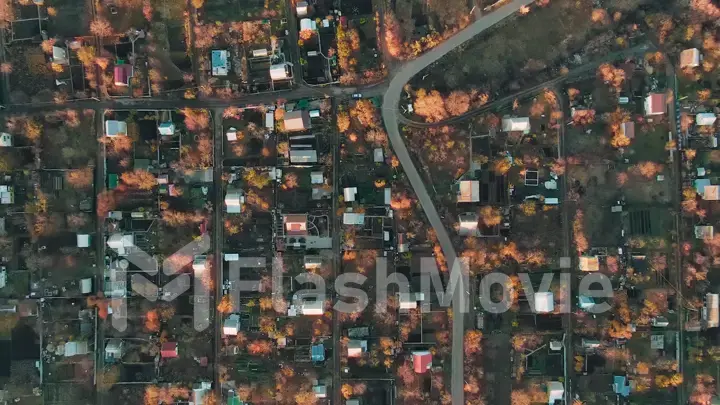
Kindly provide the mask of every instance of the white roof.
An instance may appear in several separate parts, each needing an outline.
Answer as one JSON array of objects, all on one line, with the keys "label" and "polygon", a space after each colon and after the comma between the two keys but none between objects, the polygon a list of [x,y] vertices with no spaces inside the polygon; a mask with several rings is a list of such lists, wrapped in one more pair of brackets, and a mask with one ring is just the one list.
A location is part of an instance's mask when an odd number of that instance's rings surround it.
[{"label": "white roof", "polygon": [[114,354],[119,353],[122,351],[123,341],[122,339],[116,338],[113,338],[109,339],[105,347],[105,352]]},{"label": "white roof", "polygon": [[290,149],[290,163],[317,163],[317,153],[315,150],[295,149]]},{"label": "white roof", "polygon": [[367,340],[348,340],[347,350],[348,348],[347,356],[351,358],[356,357],[360,357],[367,349]]},{"label": "white roof", "polygon": [[127,123],[124,121],[111,120],[107,120],[105,123],[105,134],[110,137],[115,136],[122,134],[127,134]]},{"label": "white roof", "polygon": [[134,238],[133,234],[126,234],[117,233],[110,235],[107,241],[107,246],[117,251],[117,253],[121,255],[125,255],[128,248],[132,248],[134,245]]},{"label": "white roof", "polygon": [[281,80],[286,80],[291,78],[291,74],[290,65],[286,63],[281,64],[271,65],[270,70],[270,75],[271,79],[276,81]]},{"label": "white roof", "polygon": [[320,300],[314,299],[316,300],[307,300],[303,301],[300,307],[301,314],[306,315],[324,315],[324,302]]},{"label": "white roof", "polygon": [[239,254],[237,253],[225,253],[224,256],[224,261],[238,261],[239,259]]},{"label": "white roof", "polygon": [[327,387],[324,385],[315,385],[317,386],[313,386],[313,391],[315,394],[316,398],[326,398],[327,396]]},{"label": "white roof", "polygon": [[359,213],[347,212],[343,214],[343,224],[348,225],[364,225],[365,221],[365,214],[363,213]]},{"label": "white roof", "polygon": [[345,401],[345,405],[360,405],[360,403],[358,399],[349,399]]},{"label": "white roof", "polygon": [[88,294],[92,292],[92,283],[93,279],[91,278],[85,278],[81,280],[81,293],[84,294]]},{"label": "white roof", "polygon": [[373,156],[375,164],[376,163],[380,163],[384,162],[384,156],[383,149],[381,148],[375,148],[373,152]]},{"label": "white roof", "polygon": [[404,293],[400,292],[399,295],[399,309],[413,309],[417,308],[418,302],[424,301],[424,293]]},{"label": "white roof", "polygon": [[552,292],[538,292],[534,294],[535,313],[551,313],[554,309],[554,301]]},{"label": "white roof", "polygon": [[74,341],[70,342],[67,342],[64,347],[64,356],[69,357],[77,355],[83,355],[89,353],[88,345],[88,341]]},{"label": "white roof", "polygon": [[696,67],[700,65],[700,51],[696,48],[689,48],[691,49],[686,49],[681,52],[680,57],[680,68],[692,67]]},{"label": "white roof", "polygon": [[236,314],[232,314],[224,321],[223,326],[223,335],[228,336],[237,336],[240,326],[240,317]]},{"label": "white roof", "polygon": [[0,146],[3,147],[11,147],[12,145],[12,139],[13,139],[11,134],[2,132],[4,133],[0,133]]},{"label": "white roof", "polygon": [[77,247],[89,247],[90,245],[90,235],[86,234],[77,234]]},{"label": "white roof", "polygon": [[53,45],[52,54],[52,59],[54,63],[59,64],[67,64],[68,62],[68,58],[67,51],[64,47],[54,46]]},{"label": "white roof", "polygon": [[479,217],[477,213],[469,212],[467,213],[463,213],[459,215],[459,227],[458,231],[459,235],[464,236],[471,235],[475,235],[478,229],[479,223]]},{"label": "white roof", "polygon": [[312,172],[311,175],[311,184],[323,184],[324,182],[324,176],[322,172]]},{"label": "white roof", "polygon": [[713,125],[715,122],[717,118],[715,114],[713,113],[706,112],[704,113],[698,113],[696,116],[696,125],[705,126]]},{"label": "white roof", "polygon": [[504,132],[519,131],[530,131],[530,124],[529,117],[511,117],[509,118],[503,118],[502,124],[502,128]]},{"label": "white roof", "polygon": [[243,200],[239,192],[229,192],[226,194],[225,201],[226,209],[228,213],[241,213],[241,206],[244,201]]},{"label": "white roof", "polygon": [[170,122],[163,122],[158,125],[158,130],[161,135],[174,135],[175,131],[175,127],[174,123]]},{"label": "white roof", "polygon": [[458,202],[478,202],[480,199],[480,192],[479,181],[475,180],[464,180],[460,181],[458,195]]},{"label": "white roof", "polygon": [[347,202],[351,202],[355,201],[355,197],[357,193],[357,187],[345,187],[343,191],[344,197],[344,201]]},{"label": "white roof", "polygon": [[308,18],[305,18],[300,20],[300,31],[307,30],[317,31],[317,25],[315,21]]},{"label": "white roof", "polygon": [[194,258],[192,266],[194,271],[197,272],[201,272],[207,269],[207,256],[203,255],[196,255]]},{"label": "white roof", "polygon": [[694,229],[695,237],[698,239],[704,239],[708,240],[713,238],[714,234],[714,227],[711,225],[697,225]]},{"label": "white roof", "polygon": [[551,405],[555,404],[556,400],[563,400],[564,394],[564,387],[562,383],[557,381],[552,381],[547,384],[548,402]]},{"label": "white roof", "polygon": [[237,139],[237,129],[233,127],[230,127],[226,132],[226,136],[228,141],[236,141]]}]

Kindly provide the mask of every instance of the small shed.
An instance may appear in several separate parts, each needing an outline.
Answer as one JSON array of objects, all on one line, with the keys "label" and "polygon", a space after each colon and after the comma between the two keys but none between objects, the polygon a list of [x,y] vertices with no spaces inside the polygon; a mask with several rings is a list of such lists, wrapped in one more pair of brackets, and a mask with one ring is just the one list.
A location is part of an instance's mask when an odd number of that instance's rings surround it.
[{"label": "small shed", "polygon": [[106,360],[110,359],[111,360],[120,360],[124,353],[124,348],[125,348],[123,340],[118,338],[112,338],[108,340],[108,341],[105,347],[105,356]]},{"label": "small shed", "polygon": [[175,126],[173,122],[163,122],[158,125],[158,131],[160,135],[169,136],[171,136],[175,134]]},{"label": "small shed", "polygon": [[431,369],[432,365],[432,354],[428,351],[416,351],[412,353],[414,370],[417,374],[422,374]]},{"label": "small shed", "polygon": [[311,348],[311,361],[317,363],[325,361],[325,349],[323,344],[316,344],[318,345],[313,345]]},{"label": "small shed", "polygon": [[162,344],[160,355],[161,353],[161,358],[177,358],[178,356],[178,343],[176,342],[167,342]]},{"label": "small shed", "polygon": [[711,126],[715,124],[717,117],[714,113],[706,112],[702,113],[698,113],[696,116],[696,125],[701,126]]},{"label": "small shed", "polygon": [[238,132],[236,128],[234,127],[230,127],[226,132],[226,137],[228,141],[232,142],[237,140],[237,134]]},{"label": "small shed", "polygon": [[318,316],[324,314],[324,302],[318,299],[313,300],[304,300],[300,307],[300,313],[303,315],[309,315]]},{"label": "small shed", "polygon": [[349,340],[347,346],[347,358],[358,358],[362,356],[367,350],[368,345],[366,340]]},{"label": "small shed", "polygon": [[308,3],[305,1],[301,1],[296,4],[296,12],[298,17],[304,17],[308,15],[309,7]]},{"label": "small shed", "polygon": [[304,110],[297,110],[290,112],[286,112],[284,116],[284,125],[285,131],[291,132],[296,131],[301,131],[306,130],[310,128],[310,118],[308,112]]},{"label": "small shed", "polygon": [[644,103],[645,114],[646,116],[661,115],[665,114],[666,110],[666,95],[663,93],[652,93],[647,96]]},{"label": "small shed", "polygon": [[77,247],[81,248],[85,248],[90,247],[90,244],[91,240],[90,235],[86,234],[78,234],[76,235],[77,243]]},{"label": "small shed", "polygon": [[383,163],[384,161],[384,153],[382,148],[375,148],[373,152],[373,158],[375,163]]},{"label": "small shed", "polygon": [[13,139],[12,135],[8,133],[4,132],[0,133],[0,147],[12,147],[13,145]]},{"label": "small shed", "polygon": [[133,69],[132,65],[126,64],[119,64],[114,66],[114,82],[115,86],[126,87],[130,85],[130,80],[133,76]]},{"label": "small shed", "polygon": [[513,132],[517,131],[524,132],[530,131],[531,127],[529,117],[507,117],[502,119],[502,130],[506,132]]},{"label": "small shed", "polygon": [[701,57],[699,49],[695,48],[690,48],[682,51],[680,55],[680,69],[690,68],[694,68],[699,66]]},{"label": "small shed", "polygon": [[534,304],[536,313],[551,313],[554,309],[554,298],[552,292],[538,292],[534,294]]},{"label": "small shed", "polygon": [[127,135],[127,124],[125,121],[111,120],[105,120],[105,136],[112,137],[120,135]]},{"label": "small shed", "polygon": [[478,202],[480,199],[480,186],[479,181],[475,180],[463,180],[459,182],[458,189],[457,202],[461,203],[465,203]]},{"label": "small shed", "polygon": [[237,314],[232,314],[227,318],[226,318],[223,324],[223,336],[236,336],[240,329],[240,316]]},{"label": "small shed", "polygon": [[346,187],[343,189],[343,193],[344,201],[347,202],[354,202],[356,199],[356,195],[358,191],[357,187]]},{"label": "small shed", "polygon": [[594,272],[599,270],[599,256],[579,256],[579,269],[584,272]]}]

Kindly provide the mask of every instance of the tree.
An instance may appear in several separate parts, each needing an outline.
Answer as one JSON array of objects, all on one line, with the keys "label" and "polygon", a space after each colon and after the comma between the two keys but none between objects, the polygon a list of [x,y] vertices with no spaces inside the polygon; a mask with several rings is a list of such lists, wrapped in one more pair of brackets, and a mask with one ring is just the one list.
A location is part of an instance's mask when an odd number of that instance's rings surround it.
[{"label": "tree", "polygon": [[205,217],[197,213],[192,213],[170,210],[163,210],[162,213],[162,221],[167,225],[173,227],[187,226],[199,223],[205,220]]},{"label": "tree", "polygon": [[384,21],[385,33],[384,38],[386,47],[391,57],[398,58],[403,58],[405,53],[403,36],[401,32],[400,25],[395,15],[392,11],[389,10],[384,13]]},{"label": "tree", "polygon": [[350,114],[358,120],[363,126],[372,128],[377,127],[379,123],[379,119],[378,112],[376,108],[370,100],[362,99],[358,100],[350,111]]},{"label": "tree", "polygon": [[343,396],[346,400],[349,399],[353,396],[353,387],[350,385],[346,383],[341,386],[341,392]]},{"label": "tree", "polygon": [[94,35],[101,37],[107,37],[113,35],[113,31],[111,26],[109,22],[105,19],[100,17],[91,22],[90,27],[90,32]]},{"label": "tree", "polygon": [[424,118],[428,122],[436,122],[444,120],[448,118],[448,113],[445,107],[445,102],[441,94],[436,90],[432,90],[428,92],[424,89],[420,89],[415,93],[416,98],[413,104],[414,110],[416,114]]},{"label": "tree", "polygon": [[220,302],[217,307],[218,312],[222,314],[227,314],[231,312],[233,308],[233,304],[230,295],[226,294],[221,298]]},{"label": "tree", "polygon": [[258,339],[259,340],[255,340],[247,345],[247,350],[249,354],[254,355],[267,355],[271,353],[273,348],[271,341]]},{"label": "tree", "polygon": [[244,173],[243,177],[246,182],[251,186],[256,188],[261,189],[267,186],[272,182],[269,176],[266,172],[259,172],[254,169],[247,169]]},{"label": "tree", "polygon": [[284,189],[288,189],[290,190],[295,188],[298,187],[299,183],[298,182],[298,178],[297,174],[293,173],[289,173],[284,176],[284,183],[282,187]]},{"label": "tree", "polygon": [[453,116],[457,116],[463,114],[469,110],[470,104],[470,97],[467,93],[463,91],[458,90],[451,92],[445,101],[445,107],[448,113]]},{"label": "tree", "polygon": [[92,168],[88,168],[75,170],[67,171],[65,176],[66,180],[73,188],[80,189],[85,189],[90,188],[93,184],[93,172]]},{"label": "tree", "polygon": [[349,115],[345,111],[338,113],[337,118],[337,122],[338,130],[342,133],[346,132],[349,129],[350,125],[350,120]]},{"label": "tree", "polygon": [[160,328],[160,317],[158,311],[153,309],[153,310],[148,311],[145,315],[144,328],[150,332],[159,332]]},{"label": "tree", "polygon": [[489,206],[485,206],[480,209],[479,213],[481,221],[488,227],[493,227],[500,224],[502,220],[502,216],[499,209],[494,207]]},{"label": "tree", "polygon": [[524,390],[516,390],[511,391],[511,405],[531,405],[532,401],[528,393]]},{"label": "tree", "polygon": [[481,345],[482,337],[482,332],[475,330],[469,330],[465,332],[464,341],[464,347],[465,355],[468,356],[475,354],[481,351],[482,347]]},{"label": "tree", "polygon": [[97,204],[96,210],[97,216],[103,218],[107,216],[108,212],[112,211],[115,208],[117,203],[115,198],[115,194],[113,190],[105,190],[97,196],[96,204]]},{"label": "tree", "polygon": [[318,400],[316,394],[313,392],[302,392],[295,395],[294,398],[296,405],[313,405],[317,404]]},{"label": "tree", "polygon": [[575,218],[573,221],[573,234],[577,252],[581,254],[586,251],[590,247],[584,233],[584,214],[582,210],[578,209],[576,212]]},{"label": "tree", "polygon": [[195,9],[199,9],[203,7],[204,3],[204,0],[192,0],[191,2],[193,6]]},{"label": "tree", "polygon": [[121,179],[123,183],[132,188],[143,190],[152,190],[156,186],[157,182],[155,176],[151,173],[145,170],[135,170],[131,172],[126,172],[121,175]]}]

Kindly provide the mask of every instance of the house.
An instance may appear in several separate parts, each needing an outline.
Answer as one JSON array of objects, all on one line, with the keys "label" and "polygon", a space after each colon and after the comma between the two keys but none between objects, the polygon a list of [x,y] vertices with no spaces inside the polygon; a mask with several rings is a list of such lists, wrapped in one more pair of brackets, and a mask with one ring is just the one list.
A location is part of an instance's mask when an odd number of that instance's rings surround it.
[{"label": "house", "polygon": [[228,54],[227,50],[211,50],[211,68],[212,76],[227,76],[229,68]]},{"label": "house", "polygon": [[308,3],[305,1],[301,1],[296,4],[296,13],[298,17],[304,17],[308,15],[309,7]]},{"label": "house", "polygon": [[308,218],[307,214],[288,214],[284,216],[283,221],[284,221],[286,234],[292,236],[304,236],[308,234],[307,229],[307,222]]},{"label": "house", "polygon": [[124,353],[124,340],[116,338],[111,338],[113,339],[109,339],[105,347],[105,357],[106,361],[111,360],[120,360]]},{"label": "house", "polygon": [[508,117],[502,119],[502,130],[506,132],[529,132],[531,128],[530,125],[529,117]]},{"label": "house", "polygon": [[324,314],[324,301],[317,299],[312,300],[303,300],[300,307],[300,313],[303,315],[319,316]]},{"label": "house", "polygon": [[384,153],[382,148],[375,148],[373,151],[373,155],[374,163],[383,163],[384,161]]},{"label": "house", "polygon": [[13,138],[11,134],[2,132],[4,133],[0,133],[0,147],[12,147],[13,145]]},{"label": "house", "polygon": [[697,239],[710,240],[713,238],[714,234],[714,227],[711,225],[695,225],[694,230],[695,236]]},{"label": "house", "polygon": [[599,256],[579,256],[579,269],[584,272],[593,272],[599,270]]},{"label": "house", "polygon": [[478,202],[480,199],[480,190],[479,181],[475,180],[461,180],[459,184],[457,196],[457,203],[467,203]]},{"label": "house", "polygon": [[237,314],[232,314],[227,318],[226,318],[223,324],[223,336],[236,336],[240,329],[240,316]]},{"label": "house", "polygon": [[313,386],[313,394],[314,392],[316,398],[321,399],[326,398],[327,396],[327,386],[323,385],[317,385]]},{"label": "house", "polygon": [[114,82],[115,86],[119,86],[124,87],[128,86],[130,84],[130,80],[133,76],[133,69],[132,65],[126,64],[118,64],[114,66]]},{"label": "house", "polygon": [[317,31],[317,24],[315,20],[308,18],[304,18],[300,20],[300,31]]},{"label": "house", "polygon": [[325,361],[325,349],[323,344],[316,344],[311,347],[311,361],[317,363],[319,363]]},{"label": "house", "polygon": [[323,172],[311,172],[311,184],[314,185],[320,185],[325,183]]},{"label": "house", "polygon": [[318,163],[317,153],[315,150],[305,149],[291,149],[289,153],[290,162],[293,164],[314,163]]},{"label": "house", "polygon": [[86,234],[78,234],[76,235],[77,243],[77,247],[82,248],[86,248],[90,246],[90,235]]},{"label": "house", "polygon": [[704,112],[706,113],[698,113],[696,116],[696,125],[701,126],[711,126],[715,124],[717,117],[714,113]]},{"label": "house", "polygon": [[623,122],[620,126],[620,134],[628,138],[629,139],[634,139],[635,135],[635,126],[633,121],[629,121],[627,122]]},{"label": "house", "polygon": [[459,215],[459,223],[458,234],[462,236],[474,236],[478,235],[479,217],[477,213],[471,212],[467,212]]},{"label": "house", "polygon": [[547,384],[548,404],[553,405],[558,401],[564,401],[564,387],[562,383],[558,381],[552,381]]},{"label": "house", "polygon": [[586,310],[591,308],[595,306],[595,302],[594,298],[590,296],[580,295],[579,294],[578,301],[578,307],[581,309]]},{"label": "house", "polygon": [[363,226],[365,223],[365,214],[363,213],[345,212],[343,215],[343,224],[348,225]]},{"label": "house", "polygon": [[710,184],[710,179],[696,179],[694,182],[695,188],[697,192],[704,200],[715,201],[720,200],[720,186]]},{"label": "house", "polygon": [[700,61],[701,57],[700,52],[697,48],[684,49],[680,54],[680,69],[690,68],[694,68],[700,66]]},{"label": "house", "polygon": [[318,255],[307,255],[305,256],[304,257],[304,267],[306,270],[317,269],[321,267],[323,262],[322,257]]},{"label": "house", "polygon": [[108,237],[107,246],[115,250],[118,254],[122,256],[127,254],[129,250],[134,247],[134,238],[133,234],[114,233]]},{"label": "house", "polygon": [[345,187],[343,190],[344,201],[347,202],[354,202],[357,192],[358,192],[357,187]]},{"label": "house", "polygon": [[226,194],[224,202],[225,202],[226,208],[227,213],[240,213],[242,210],[242,206],[245,202],[245,198],[239,190],[230,191],[229,189],[227,194]]},{"label": "house", "polygon": [[236,128],[232,127],[230,127],[226,132],[226,137],[228,141],[232,142],[237,140],[237,134],[238,132]]},{"label": "house", "polygon": [[193,405],[194,404],[200,405],[205,403],[204,399],[207,393],[212,387],[212,383],[208,382],[202,382],[193,386],[192,401]]},{"label": "house", "polygon": [[160,135],[169,136],[173,136],[175,133],[175,127],[174,123],[170,122],[163,122],[158,125],[158,131]]},{"label": "house", "polygon": [[120,135],[127,135],[127,124],[125,121],[109,120],[105,120],[105,136],[112,137]]},{"label": "house", "polygon": [[666,110],[666,95],[662,93],[650,93],[646,98],[644,104],[645,114],[646,116],[661,115],[665,114]]},{"label": "house", "polygon": [[65,344],[64,349],[64,357],[70,357],[78,355],[84,355],[89,353],[88,342],[86,341],[70,341]]},{"label": "house", "polygon": [[53,46],[52,49],[52,63],[62,65],[69,65],[69,60],[67,50],[65,47]]},{"label": "house", "polygon": [[406,310],[415,309],[418,307],[418,303],[422,303],[424,300],[424,293],[403,293],[402,291],[399,295],[399,308],[402,310]]},{"label": "house", "polygon": [[711,293],[707,293],[705,299],[705,305],[702,311],[704,321],[705,319],[706,328],[712,328],[720,326],[720,295]]},{"label": "house", "polygon": [[627,398],[631,392],[631,388],[629,380],[626,376],[613,376],[613,389],[614,393],[623,397]]},{"label": "house", "polygon": [[553,312],[554,308],[554,300],[552,292],[538,292],[534,294],[534,311],[537,313],[548,313]]},{"label": "house", "polygon": [[178,343],[176,342],[167,342],[162,344],[160,354],[161,354],[161,358],[177,358],[178,356]]},{"label": "house", "polygon": [[193,271],[196,273],[200,273],[204,272],[207,268],[207,256],[205,255],[196,255],[194,258],[192,265]]},{"label": "house", "polygon": [[422,374],[431,369],[432,365],[432,354],[428,351],[414,351],[412,354],[414,370],[417,374]]},{"label": "house", "polygon": [[284,116],[284,125],[285,131],[291,132],[296,131],[301,131],[306,130],[310,128],[310,118],[308,112],[304,110],[297,110],[290,112],[286,112]]},{"label": "house", "polygon": [[292,63],[287,62],[280,64],[275,64],[270,66],[270,74],[271,80],[276,81],[287,80],[293,77],[292,67]]},{"label": "house", "polygon": [[363,353],[367,352],[367,340],[349,340],[347,346],[347,358],[357,358],[361,357]]}]

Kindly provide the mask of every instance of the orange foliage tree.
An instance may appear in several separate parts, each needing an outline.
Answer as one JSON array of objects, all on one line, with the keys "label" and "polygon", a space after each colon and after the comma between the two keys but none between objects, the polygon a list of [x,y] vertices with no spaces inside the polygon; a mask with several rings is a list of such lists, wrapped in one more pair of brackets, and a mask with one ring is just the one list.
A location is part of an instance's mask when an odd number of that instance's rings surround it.
[{"label": "orange foliage tree", "polygon": [[121,175],[121,179],[123,183],[132,188],[143,190],[150,190],[154,188],[157,183],[155,176],[151,173],[145,170],[135,170],[131,172],[126,172]]}]

